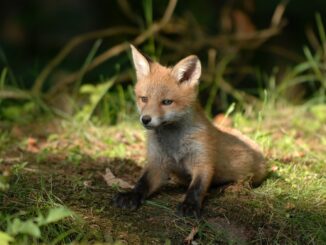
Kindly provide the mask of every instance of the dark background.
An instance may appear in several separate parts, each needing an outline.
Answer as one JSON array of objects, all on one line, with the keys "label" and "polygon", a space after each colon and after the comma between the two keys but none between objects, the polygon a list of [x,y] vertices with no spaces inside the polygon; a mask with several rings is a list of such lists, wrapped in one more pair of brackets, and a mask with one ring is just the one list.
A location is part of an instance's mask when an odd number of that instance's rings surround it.
[{"label": "dark background", "polygon": [[[118,1],[91,0],[87,1],[69,0],[64,1],[46,0],[13,0],[0,2],[0,68],[8,65],[15,77],[15,86],[25,89],[31,88],[35,79],[44,66],[50,61],[71,38],[82,33],[119,26],[127,26],[134,27],[141,31],[147,28],[144,8],[149,1],[128,1],[132,11],[132,16],[127,17]],[[218,60],[231,54],[237,56],[231,61],[230,71],[225,73],[228,81],[236,88],[257,96],[257,90],[266,87],[256,76],[262,72],[268,75],[275,73],[280,77],[285,69],[305,60],[302,49],[306,45],[313,48],[314,44],[308,33],[313,33],[317,37],[315,17],[316,13],[320,13],[322,17],[326,16],[326,0],[293,0],[288,2],[284,16],[284,27],[280,33],[266,40],[260,45],[253,47],[230,42],[226,47],[216,48]],[[202,63],[206,68],[208,51],[212,47],[204,46],[197,48],[192,44],[192,25],[197,24],[206,35],[216,36],[223,35],[231,35],[239,31],[252,32],[268,28],[273,14],[280,1],[272,0],[268,1],[250,0],[190,1],[180,0],[177,5],[172,19],[189,23],[185,34],[166,34],[167,38],[180,44],[187,40],[186,49],[183,53],[175,53],[173,49],[167,47],[154,37],[155,50],[148,48],[149,41],[144,43],[140,48],[151,56],[158,57],[163,63],[172,64],[187,54],[194,53],[201,57]],[[55,70],[47,80],[43,90],[47,90],[51,86],[52,78],[59,74],[68,74],[73,71],[80,69],[95,40],[78,45],[71,53]],[[131,68],[129,57],[126,52],[118,56],[108,60],[86,75],[84,79],[88,82],[96,81],[100,76],[109,77],[126,68]],[[102,52],[116,44],[132,40],[133,35],[120,35],[104,39],[98,53]],[[153,21],[160,19],[169,1],[153,1]],[[309,86],[304,86],[300,89],[300,96],[288,95],[289,100],[296,102],[313,95],[314,89]],[[240,15],[246,19],[243,27],[241,24],[243,19],[237,20],[240,11]],[[217,100],[216,107],[224,107]],[[126,77],[127,83],[131,79]],[[206,96],[205,90],[202,97]]]}]

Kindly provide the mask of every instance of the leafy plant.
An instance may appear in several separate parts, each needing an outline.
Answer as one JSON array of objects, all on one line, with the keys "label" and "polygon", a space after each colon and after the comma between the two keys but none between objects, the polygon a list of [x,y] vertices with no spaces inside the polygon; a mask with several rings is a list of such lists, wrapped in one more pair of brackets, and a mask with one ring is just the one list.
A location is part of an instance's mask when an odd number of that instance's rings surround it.
[{"label": "leafy plant", "polygon": [[326,50],[326,44],[325,31],[320,14],[316,14],[316,23],[319,35],[319,40],[320,44],[318,50],[313,50],[307,46],[303,46],[303,53],[306,60],[286,70],[284,74],[279,81],[275,80],[279,69],[274,69],[273,74],[265,78],[268,91],[270,95],[270,101],[273,106],[278,99],[278,102],[280,98],[284,98],[287,91],[294,86],[305,83],[309,86],[313,88],[316,93],[312,96],[314,101],[318,103],[326,103],[326,73],[325,66],[326,62],[325,58]]},{"label": "leafy plant", "polygon": [[68,209],[62,206],[49,209],[48,214],[44,216],[41,212],[37,217],[26,219],[28,220],[23,220],[17,217],[10,218],[6,221],[8,223],[6,232],[0,231],[0,244],[9,244],[9,242],[12,242],[26,239],[27,238],[34,238],[36,239],[41,237],[41,228],[50,224],[55,223],[68,217],[72,217],[73,213]]},{"label": "leafy plant", "polygon": [[88,95],[89,102],[84,105],[83,106],[75,116],[75,118],[83,123],[85,123],[89,121],[95,110],[104,96],[107,92],[112,86],[114,84],[115,78],[112,78],[104,82],[97,85],[88,84],[82,85],[80,89],[80,93]]}]

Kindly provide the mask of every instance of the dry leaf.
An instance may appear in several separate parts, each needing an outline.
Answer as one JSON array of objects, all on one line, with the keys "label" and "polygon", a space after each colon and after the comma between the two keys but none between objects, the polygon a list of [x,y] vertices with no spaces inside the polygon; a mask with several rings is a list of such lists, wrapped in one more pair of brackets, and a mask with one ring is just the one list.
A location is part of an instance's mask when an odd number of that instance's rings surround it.
[{"label": "dry leaf", "polygon": [[92,182],[89,180],[85,180],[83,183],[83,185],[87,188],[93,187],[92,186]]},{"label": "dry leaf", "polygon": [[110,186],[114,185],[118,185],[120,187],[124,189],[132,188],[133,186],[127,182],[119,178],[115,177],[111,170],[108,168],[106,168],[105,173],[106,174],[102,175],[106,183]]},{"label": "dry leaf", "polygon": [[293,203],[289,202],[287,202],[285,206],[286,211],[287,210],[291,210],[295,209],[295,205]]},{"label": "dry leaf", "polygon": [[278,168],[276,165],[273,165],[271,168],[272,173],[273,172],[277,172]]},{"label": "dry leaf", "polygon": [[29,152],[36,153],[39,151],[39,147],[37,145],[37,139],[33,138],[34,137],[29,137],[27,140],[27,149],[25,149]]},{"label": "dry leaf", "polygon": [[198,231],[198,227],[192,227],[192,229],[188,236],[184,239],[184,244],[187,245],[191,245],[193,240],[194,240],[194,238]]}]

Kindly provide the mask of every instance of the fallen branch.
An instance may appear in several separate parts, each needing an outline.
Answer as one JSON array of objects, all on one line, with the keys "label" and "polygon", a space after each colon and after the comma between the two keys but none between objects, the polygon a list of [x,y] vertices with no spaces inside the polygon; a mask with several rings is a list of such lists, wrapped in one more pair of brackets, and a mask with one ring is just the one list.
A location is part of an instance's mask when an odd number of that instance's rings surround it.
[{"label": "fallen branch", "polygon": [[236,47],[248,49],[252,49],[256,48],[272,37],[277,35],[281,32],[284,27],[286,23],[283,18],[284,14],[288,1],[286,0],[278,4],[275,9],[270,22],[270,26],[264,29],[259,30],[254,32],[244,32],[228,34],[220,34],[215,36],[211,36],[203,35],[204,32],[202,32],[199,25],[190,25],[191,30],[185,30],[185,32],[200,33],[200,35],[194,35],[192,38],[186,37],[181,41],[180,40],[176,41],[170,40],[162,35],[158,35],[158,40],[165,46],[169,47],[169,48],[178,52],[176,55],[181,55],[186,52],[196,52],[203,48],[208,47],[212,48],[225,49],[228,47]]},{"label": "fallen branch", "polygon": [[[162,18],[159,22],[154,22],[147,30],[136,37],[132,42],[134,45],[139,45],[145,41],[150,37],[161,30],[170,20],[177,4],[177,0],[170,0]],[[103,53],[97,56],[89,65],[84,72],[88,72],[90,71],[104,62],[108,59],[113,57],[129,49],[129,43],[121,43],[114,46]],[[76,71],[60,81],[55,83],[55,84],[49,92],[47,96],[52,96],[55,94],[68,84],[72,83],[77,79],[79,75],[79,71]]]},{"label": "fallen branch", "polygon": [[61,63],[74,48],[82,43],[90,40],[97,39],[103,37],[107,37],[116,35],[129,33],[130,34],[134,34],[139,32],[136,29],[128,27],[114,27],[116,28],[111,28],[92,32],[86,33],[75,37],[70,40],[52,60],[45,66],[36,79],[33,86],[32,90],[33,94],[38,95],[43,86],[44,82],[52,71]]},{"label": "fallen branch", "polygon": [[134,14],[134,10],[132,8],[129,4],[128,0],[118,0],[117,2],[120,7],[120,8],[126,17],[131,21],[137,24],[141,23],[142,21],[140,17]]},{"label": "fallen branch", "polygon": [[[219,89],[220,89],[226,93],[237,99],[239,101],[248,103],[252,103],[257,101],[257,98],[253,96],[242,91],[240,91],[234,88],[231,84],[231,83],[223,79],[219,80]],[[203,73],[201,80],[208,83],[212,81],[212,74]]]},{"label": "fallen branch", "polygon": [[[193,30],[191,33],[196,33],[194,37],[190,38],[189,35],[181,35],[189,31],[184,24],[180,24],[184,29],[178,34],[182,37],[177,41],[171,40],[164,35],[165,28],[174,24],[170,21],[178,0],[170,0],[162,18],[158,21],[149,26],[149,28],[134,38],[131,42],[136,45],[140,45],[149,38],[154,35],[167,47],[174,50],[173,56],[180,56],[190,52],[197,52],[203,48],[207,47],[214,48],[223,48],[231,46],[236,46],[240,48],[255,48],[274,36],[280,33],[285,24],[283,17],[287,1],[283,1],[276,7],[269,27],[252,33],[237,33],[225,35],[210,36],[206,36],[199,25],[190,25]],[[83,72],[87,73],[111,58],[116,56],[129,49],[129,43],[124,42],[116,45],[95,57],[93,61],[84,68]],[[43,72],[39,77],[39,84],[35,84],[33,91],[39,91],[45,79],[53,69],[57,65],[62,61],[71,50],[71,46],[78,45],[78,39],[69,44],[69,42],[66,46],[47,67]],[[80,71],[78,70],[60,80],[56,80],[46,95],[46,98],[50,99],[56,94],[64,89],[67,85],[72,83],[78,79]],[[240,93],[225,81],[222,81],[220,85],[222,90],[230,94],[238,99],[244,99],[251,102],[255,97],[248,96],[244,93]],[[92,36],[84,36],[82,41],[89,40],[86,38],[97,38],[99,33],[94,32]],[[129,77],[126,73],[123,78]],[[204,73],[203,80],[207,78]],[[124,5],[124,0],[120,1]],[[169,56],[167,54],[165,58]]]},{"label": "fallen branch", "polygon": [[20,100],[26,99],[30,99],[31,97],[31,96],[28,92],[21,90],[1,90],[0,93],[0,99],[22,99]]},{"label": "fallen branch", "polygon": [[276,8],[272,17],[271,24],[271,26],[279,26],[281,24],[284,13],[287,5],[289,1],[290,0],[283,0],[282,2],[278,4]]}]

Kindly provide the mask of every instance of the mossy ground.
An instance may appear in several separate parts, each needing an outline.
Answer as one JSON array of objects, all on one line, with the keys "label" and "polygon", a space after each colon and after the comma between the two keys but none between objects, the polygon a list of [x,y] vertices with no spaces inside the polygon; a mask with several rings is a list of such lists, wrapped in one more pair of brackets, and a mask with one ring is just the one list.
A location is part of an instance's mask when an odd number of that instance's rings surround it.
[{"label": "mossy ground", "polygon": [[97,242],[110,244],[118,241],[124,244],[181,244],[195,226],[198,230],[194,240],[198,244],[326,244],[326,120],[323,116],[326,108],[321,107],[289,107],[264,113],[258,117],[253,113],[240,113],[232,115],[232,121],[235,126],[259,142],[267,157],[271,175],[259,188],[251,189],[243,185],[234,185],[222,190],[211,190],[205,201],[201,220],[180,217],[175,214],[176,205],[182,200],[185,189],[171,185],[164,188],[150,199],[137,211],[121,210],[113,207],[111,203],[112,196],[120,189],[116,186],[108,186],[103,177],[108,167],[116,176],[130,183],[135,183],[142,167],[145,163],[144,130],[136,123],[121,124],[113,127],[88,125],[82,125],[72,122],[53,120],[24,125],[1,125],[1,170],[8,187],[0,193],[1,214],[7,221],[0,221],[0,229],[4,231],[11,217],[28,218],[56,204],[61,204],[74,211],[75,215],[49,227],[42,228],[42,238],[16,238],[17,243],[27,244],[32,243],[60,244],[72,242],[88,244]]}]

